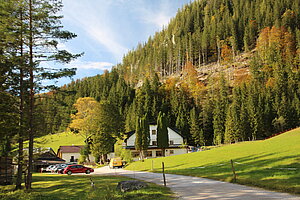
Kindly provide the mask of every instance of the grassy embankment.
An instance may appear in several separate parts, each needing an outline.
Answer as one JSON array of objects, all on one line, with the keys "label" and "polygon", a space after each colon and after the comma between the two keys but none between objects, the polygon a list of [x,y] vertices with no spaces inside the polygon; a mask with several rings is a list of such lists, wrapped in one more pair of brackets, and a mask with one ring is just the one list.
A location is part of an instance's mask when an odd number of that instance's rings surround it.
[{"label": "grassy embankment", "polygon": [[70,132],[64,132],[56,134],[51,135],[51,134],[35,139],[35,146],[38,147],[51,147],[56,153],[59,147],[60,146],[81,145],[84,145],[84,139],[81,135],[77,134],[74,134]]},{"label": "grassy embankment", "polygon": [[185,175],[202,177],[231,182],[232,180],[232,171],[230,161],[232,158],[237,175],[237,183],[255,186],[285,192],[300,194],[300,128],[298,128],[267,140],[260,141],[244,142],[230,145],[226,145],[206,151],[154,159],[148,159],[143,162],[138,161],[129,165],[126,169],[131,170],[142,170],[151,171],[153,161],[154,172],[161,172],[161,163],[165,162],[165,169],[166,173],[180,174]]},{"label": "grassy embankment", "polygon": [[[13,186],[0,186],[0,199],[5,200],[75,200],[83,200],[81,199],[90,200],[94,199],[109,200],[113,199],[116,200],[126,199],[147,200],[151,200],[155,199],[162,200],[174,199],[172,192],[168,188],[149,183],[149,187],[140,190],[123,193],[116,189],[117,183],[124,180],[131,180],[128,178],[122,177],[96,176],[82,176],[72,175],[72,176],[52,174],[34,174],[33,179],[33,189],[31,193],[27,193],[23,190],[13,192]],[[95,189],[91,189],[90,178],[95,182]]]}]

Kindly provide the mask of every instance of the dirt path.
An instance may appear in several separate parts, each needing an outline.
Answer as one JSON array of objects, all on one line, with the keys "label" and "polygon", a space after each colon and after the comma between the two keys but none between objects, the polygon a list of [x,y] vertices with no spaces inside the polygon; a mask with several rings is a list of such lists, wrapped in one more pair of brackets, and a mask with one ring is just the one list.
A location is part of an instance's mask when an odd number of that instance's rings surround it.
[{"label": "dirt path", "polygon": [[[300,196],[293,196],[289,194],[267,191],[262,189],[245,186],[223,182],[207,179],[180,175],[166,174],[167,186],[181,199],[190,199],[188,200],[203,199],[207,200],[210,199],[222,199],[227,200],[231,199],[248,200],[258,200],[277,199],[284,200],[282,199],[296,200],[296,199],[300,200]],[[96,169],[94,175],[120,175],[155,183],[163,186],[162,175],[163,174],[159,173],[143,172],[131,171],[120,169],[110,169],[107,167],[104,167]]]}]

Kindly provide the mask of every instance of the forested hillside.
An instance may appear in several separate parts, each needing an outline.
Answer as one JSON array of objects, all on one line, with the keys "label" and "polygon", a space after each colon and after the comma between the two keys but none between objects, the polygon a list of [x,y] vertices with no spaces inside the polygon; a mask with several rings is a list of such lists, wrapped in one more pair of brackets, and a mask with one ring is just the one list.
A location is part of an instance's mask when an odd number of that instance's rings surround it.
[{"label": "forested hillside", "polygon": [[[2,66],[6,66],[0,77],[1,85],[0,101],[1,111],[1,155],[8,155],[11,151],[11,144],[16,143],[18,138],[28,139],[26,134],[29,128],[29,120],[33,121],[30,128],[35,137],[60,132],[70,128],[71,115],[79,112],[74,105],[80,97],[92,97],[102,105],[108,105],[117,112],[120,134],[102,136],[112,139],[122,136],[124,132],[136,129],[136,119],[147,115],[149,122],[156,122],[159,112],[165,113],[170,126],[178,129],[185,138],[185,143],[198,146],[216,145],[247,140],[263,139],[277,133],[300,125],[300,75],[299,71],[300,59],[300,0],[247,0],[243,1],[233,0],[203,0],[193,2],[183,7],[164,29],[150,37],[146,43],[140,44],[133,50],[124,55],[123,62],[104,74],[74,81],[58,89],[46,93],[34,94],[40,86],[38,78],[35,82],[30,81],[28,53],[30,49],[25,49],[22,56],[22,39],[16,47],[2,45],[0,51],[6,53],[0,56]],[[69,75],[68,71],[58,71],[58,73],[40,73],[39,78],[57,78],[61,76]],[[2,35],[9,41],[14,39],[14,35]],[[6,29],[10,25],[8,20],[0,28]],[[30,112],[31,102],[35,102],[34,109]],[[77,56],[66,55],[69,61]],[[44,68],[34,68],[38,72]],[[23,64],[18,58],[25,59]],[[14,129],[19,123],[20,129]],[[4,20],[8,12],[2,16]],[[17,137],[23,133],[25,137]],[[18,28],[14,33],[18,34]],[[16,53],[18,59],[14,59]],[[60,38],[64,37],[53,35]]]},{"label": "forested hillside", "polygon": [[[189,61],[196,67],[200,67],[212,61],[230,60],[235,56],[241,52],[250,50],[255,48],[259,34],[264,28],[276,26],[278,28],[284,27],[287,32],[293,35],[294,41],[296,33],[299,29],[300,11],[300,4],[298,0],[246,0],[242,1],[236,0],[197,0],[181,8],[177,14],[163,30],[150,37],[146,43],[139,44],[135,49],[131,51],[124,57],[122,65],[119,67],[126,80],[134,83],[146,76],[153,76],[154,73],[159,72],[162,77],[177,73],[181,73],[184,65]],[[299,32],[297,39],[299,44]]]},{"label": "forested hillside", "polygon": [[[212,0],[210,1],[195,1],[183,7],[164,29],[158,32],[145,43],[139,45],[125,56],[122,63],[114,67],[112,71],[97,76],[75,81],[63,87],[59,90],[43,94],[39,105],[39,109],[48,111],[44,117],[46,126],[45,133],[53,133],[65,129],[70,121],[70,114],[76,112],[72,106],[79,97],[93,97],[98,101],[107,100],[115,106],[119,112],[125,131],[135,130],[136,117],[148,116],[150,121],[156,121],[159,111],[167,114],[170,125],[179,129],[184,136],[188,144],[203,146],[266,138],[275,133],[300,125],[300,76],[299,72],[300,56],[300,1],[288,0],[247,0],[243,1],[233,0]],[[211,71],[206,81],[199,80],[199,71],[210,63],[215,63],[215,67],[222,66],[229,69],[239,54],[248,54],[245,66],[249,72],[240,76],[224,73],[215,74]]]}]

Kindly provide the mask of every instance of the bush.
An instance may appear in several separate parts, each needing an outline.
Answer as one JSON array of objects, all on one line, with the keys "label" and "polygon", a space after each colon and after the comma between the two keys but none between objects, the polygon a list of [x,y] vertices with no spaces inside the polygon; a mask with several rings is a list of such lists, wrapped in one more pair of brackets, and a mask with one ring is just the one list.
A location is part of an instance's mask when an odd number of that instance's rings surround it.
[{"label": "bush", "polygon": [[81,154],[78,161],[80,165],[81,164],[82,164],[86,162],[86,155],[83,155]]},{"label": "bush", "polygon": [[131,163],[133,160],[132,156],[131,151],[127,149],[123,149],[122,142],[120,139],[119,141],[117,141],[114,147],[115,147],[115,156],[120,157],[122,157],[120,158],[124,161],[126,161],[126,163]]}]

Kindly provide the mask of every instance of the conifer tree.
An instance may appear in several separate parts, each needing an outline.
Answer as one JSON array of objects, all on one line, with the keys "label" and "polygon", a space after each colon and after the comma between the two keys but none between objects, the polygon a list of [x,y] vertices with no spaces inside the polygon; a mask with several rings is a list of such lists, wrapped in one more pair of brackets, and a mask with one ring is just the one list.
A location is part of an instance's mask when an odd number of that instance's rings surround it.
[{"label": "conifer tree", "polygon": [[106,100],[102,100],[99,104],[100,104],[99,107],[95,108],[95,111],[96,115],[93,122],[96,125],[92,126],[97,128],[96,133],[92,135],[92,144],[91,148],[93,155],[101,155],[101,158],[102,162],[105,162],[107,158],[107,154],[111,152],[113,148],[113,145],[120,136],[124,131],[123,128],[124,124],[117,109],[113,104]]},{"label": "conifer tree", "polygon": [[214,144],[217,145],[222,144],[224,141],[225,125],[227,108],[228,104],[228,89],[226,81],[224,75],[222,75],[219,82],[219,90],[215,100],[215,107],[213,113],[213,118],[214,138]]},{"label": "conifer tree", "polygon": [[202,112],[200,113],[201,125],[203,128],[204,141],[206,141],[206,145],[213,145],[214,134],[213,125],[213,102],[210,96],[207,95],[206,98],[203,103],[202,108]]},{"label": "conifer tree", "polygon": [[28,2],[24,1],[24,11],[28,17],[25,24],[29,24],[27,30],[23,30],[23,36],[24,40],[28,41],[27,46],[28,53],[29,89],[29,137],[29,148],[27,181],[26,188],[30,191],[32,180],[33,146],[33,141],[36,130],[34,130],[34,116],[35,104],[34,106],[36,88],[38,81],[42,79],[55,79],[66,76],[71,76],[75,74],[75,69],[70,69],[66,68],[57,70],[48,69],[40,66],[40,63],[44,61],[57,61],[63,63],[67,63],[80,56],[80,54],[74,55],[65,50],[60,50],[57,48],[59,41],[67,41],[77,36],[70,32],[63,30],[59,20],[63,17],[57,15],[62,8],[62,4],[61,0],[44,1],[42,0],[29,0]]},{"label": "conifer tree", "polygon": [[142,149],[142,157],[145,158],[146,156],[146,154],[148,147],[150,143],[150,134],[149,123],[147,114],[145,114],[142,119],[141,121],[142,133],[142,145],[141,143]]},{"label": "conifer tree", "polygon": [[143,143],[142,140],[143,135],[142,137],[143,131],[141,125],[141,120],[138,116],[136,119],[136,123],[135,136],[136,136],[135,141],[135,149],[139,152],[140,158],[141,160],[142,158],[142,151],[143,149],[142,144]]},{"label": "conifer tree", "polygon": [[162,151],[163,156],[165,156],[165,149],[169,147],[169,143],[168,126],[168,121],[166,115],[164,113],[160,112],[157,119],[157,145]]},{"label": "conifer tree", "polygon": [[145,153],[148,148],[150,141],[150,135],[149,124],[147,114],[140,118],[138,117],[136,121],[136,128],[135,133],[136,137],[135,142],[135,148],[138,152],[139,151],[141,161],[142,160],[145,158]]},{"label": "conifer tree", "polygon": [[190,112],[190,122],[189,120],[190,126],[190,132],[193,138],[195,144],[197,145],[204,146],[205,144],[204,136],[203,133],[203,129],[201,129],[200,125],[200,121],[197,113],[195,108],[193,108]]}]

